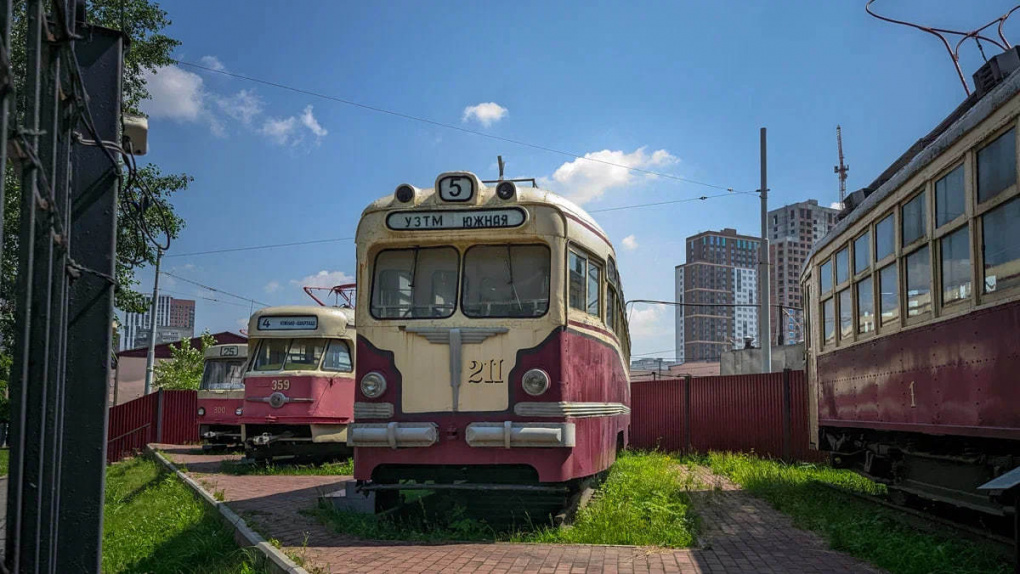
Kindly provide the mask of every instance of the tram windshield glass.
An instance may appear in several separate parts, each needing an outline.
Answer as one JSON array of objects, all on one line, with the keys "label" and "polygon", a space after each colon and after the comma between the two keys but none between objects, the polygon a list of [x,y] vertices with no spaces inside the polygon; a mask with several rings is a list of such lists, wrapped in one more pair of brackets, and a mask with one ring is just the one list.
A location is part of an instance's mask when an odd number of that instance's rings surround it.
[{"label": "tram windshield glass", "polygon": [[233,360],[209,360],[205,362],[200,390],[231,390],[244,389],[243,377],[245,362],[243,358]]},{"label": "tram windshield glass", "polygon": [[458,250],[450,247],[387,250],[380,252],[375,261],[371,307],[372,315],[378,318],[445,318],[453,314],[456,304],[458,269]]},{"label": "tram windshield glass", "polygon": [[258,372],[319,370],[321,365],[321,370],[349,372],[353,369],[348,346],[345,341],[319,338],[295,338],[293,339],[263,339],[258,347],[252,365],[252,370]]},{"label": "tram windshield glass", "polygon": [[462,303],[463,314],[473,318],[496,317],[515,318],[538,317],[544,315],[549,308],[550,280],[550,249],[542,245],[486,245],[472,247],[465,252]]}]

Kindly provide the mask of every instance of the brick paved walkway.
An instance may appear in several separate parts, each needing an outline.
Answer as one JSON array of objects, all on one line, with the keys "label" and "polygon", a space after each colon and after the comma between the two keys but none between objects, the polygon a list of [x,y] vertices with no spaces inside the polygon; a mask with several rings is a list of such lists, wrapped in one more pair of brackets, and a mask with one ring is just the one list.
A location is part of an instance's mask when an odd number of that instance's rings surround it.
[{"label": "brick paved walkway", "polygon": [[303,557],[310,572],[336,574],[348,572],[409,574],[439,572],[465,572],[493,574],[662,573],[846,573],[880,571],[846,555],[830,550],[817,535],[794,528],[789,518],[742,491],[726,479],[702,470],[697,477],[706,490],[691,492],[697,513],[702,517],[701,547],[681,550],[618,546],[453,543],[428,545],[383,541],[368,541],[330,532],[316,520],[298,512],[316,506],[319,494],[336,490],[347,477],[325,476],[236,476],[216,473],[220,460],[237,455],[193,455],[185,448],[161,447],[176,462],[186,464],[189,473],[211,492],[222,491],[228,504],[266,537],[280,540],[286,552]]}]

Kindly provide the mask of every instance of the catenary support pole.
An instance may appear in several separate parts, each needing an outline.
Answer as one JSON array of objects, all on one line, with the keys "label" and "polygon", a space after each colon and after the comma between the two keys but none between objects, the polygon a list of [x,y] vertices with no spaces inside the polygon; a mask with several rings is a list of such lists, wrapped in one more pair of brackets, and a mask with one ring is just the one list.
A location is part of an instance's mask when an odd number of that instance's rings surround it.
[{"label": "catenary support pole", "polygon": [[157,329],[157,313],[159,301],[159,282],[161,261],[163,253],[162,249],[157,249],[153,295],[151,302],[149,326],[150,332],[146,363],[146,368],[144,386],[144,395],[151,393],[154,365],[154,353],[156,341]]},{"label": "catenary support pole", "polygon": [[770,276],[767,215],[768,207],[767,200],[768,194],[767,177],[766,130],[763,126],[760,130],[760,159],[761,181],[760,185],[761,211],[761,240],[759,254],[759,324],[758,335],[761,351],[761,373],[767,373],[772,371],[771,342]]}]

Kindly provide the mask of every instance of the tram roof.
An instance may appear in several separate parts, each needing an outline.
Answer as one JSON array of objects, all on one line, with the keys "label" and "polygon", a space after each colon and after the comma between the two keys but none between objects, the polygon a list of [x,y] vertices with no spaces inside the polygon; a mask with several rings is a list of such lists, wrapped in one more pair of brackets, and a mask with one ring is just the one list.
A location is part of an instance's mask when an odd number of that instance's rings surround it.
[{"label": "tram roof", "polygon": [[482,185],[478,200],[469,205],[448,203],[440,200],[436,193],[435,188],[419,189],[413,202],[405,203],[398,201],[392,193],[377,199],[364,209],[362,216],[378,212],[385,212],[415,208],[465,208],[504,207],[514,205],[545,205],[571,215],[585,224],[594,228],[603,236],[608,236],[594,218],[574,202],[556,193],[528,185],[517,185],[517,192],[515,198],[510,200],[502,200],[495,195],[495,186]]},{"label": "tram roof", "polygon": [[[954,144],[968,134],[993,113],[1020,93],[1020,67],[986,92],[975,91],[925,136],[916,142],[868,186],[858,191],[866,198],[848,212],[827,234],[812,247],[805,260],[809,262],[814,255],[870,214],[882,201],[894,193],[912,177],[936,160]],[[811,265],[804,265],[802,277],[811,270]]]},{"label": "tram roof", "polygon": [[[250,338],[332,337],[351,336],[348,327],[354,328],[355,323],[354,309],[346,307],[305,306],[280,306],[263,308],[255,312],[250,318],[248,332]],[[314,326],[306,320],[315,317]],[[303,324],[295,321],[303,321]]]}]

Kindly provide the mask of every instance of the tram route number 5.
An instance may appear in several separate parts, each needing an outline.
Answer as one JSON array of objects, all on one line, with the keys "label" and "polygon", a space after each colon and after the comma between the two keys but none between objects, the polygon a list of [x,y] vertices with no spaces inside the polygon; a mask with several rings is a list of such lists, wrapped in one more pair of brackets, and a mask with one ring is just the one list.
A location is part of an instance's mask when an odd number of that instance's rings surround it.
[{"label": "tram route number 5", "polygon": [[470,361],[468,383],[478,384],[483,383],[500,384],[504,383],[502,374],[504,359],[497,360],[493,359],[486,361]]}]

